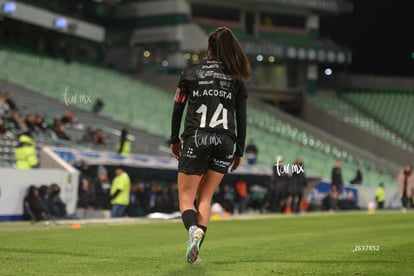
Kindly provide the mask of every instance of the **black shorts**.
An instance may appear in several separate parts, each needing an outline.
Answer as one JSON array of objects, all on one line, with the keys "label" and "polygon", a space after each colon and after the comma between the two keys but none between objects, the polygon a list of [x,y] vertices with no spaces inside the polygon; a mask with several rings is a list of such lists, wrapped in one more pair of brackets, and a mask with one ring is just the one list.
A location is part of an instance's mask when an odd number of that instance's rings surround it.
[{"label": "black shorts", "polygon": [[199,175],[204,174],[209,170],[224,174],[227,173],[229,168],[232,163],[234,147],[234,141],[232,137],[226,134],[202,131],[198,131],[193,135],[189,136],[183,140],[183,145],[180,158],[179,160],[178,171],[188,174],[195,174]]}]

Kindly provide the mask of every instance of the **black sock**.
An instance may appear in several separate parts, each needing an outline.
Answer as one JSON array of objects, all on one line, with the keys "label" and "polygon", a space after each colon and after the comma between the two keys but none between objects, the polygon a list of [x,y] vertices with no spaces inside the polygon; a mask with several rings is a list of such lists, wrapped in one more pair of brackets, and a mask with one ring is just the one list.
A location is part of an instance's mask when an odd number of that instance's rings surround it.
[{"label": "black sock", "polygon": [[184,211],[181,216],[182,218],[182,220],[186,229],[189,230],[190,227],[194,225],[198,225],[197,214],[194,210],[190,209],[188,209]]},{"label": "black sock", "polygon": [[198,225],[200,224],[196,225],[203,230],[204,234],[199,246],[201,249],[201,246],[203,242],[206,235],[207,229],[207,227],[202,225]]}]

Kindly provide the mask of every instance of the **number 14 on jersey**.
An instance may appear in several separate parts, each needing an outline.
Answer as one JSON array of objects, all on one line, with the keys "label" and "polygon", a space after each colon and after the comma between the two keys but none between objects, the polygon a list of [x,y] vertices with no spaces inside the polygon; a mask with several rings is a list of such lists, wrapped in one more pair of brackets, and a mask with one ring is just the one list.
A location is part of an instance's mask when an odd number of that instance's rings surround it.
[{"label": "number 14 on jersey", "polygon": [[[224,105],[220,103],[217,107],[208,125],[209,127],[214,128],[219,125],[222,124],[224,129],[228,130],[228,123],[227,116],[228,110],[222,106]],[[200,127],[201,128],[202,128],[206,127],[207,115],[207,106],[203,103],[195,112],[201,114]]]}]

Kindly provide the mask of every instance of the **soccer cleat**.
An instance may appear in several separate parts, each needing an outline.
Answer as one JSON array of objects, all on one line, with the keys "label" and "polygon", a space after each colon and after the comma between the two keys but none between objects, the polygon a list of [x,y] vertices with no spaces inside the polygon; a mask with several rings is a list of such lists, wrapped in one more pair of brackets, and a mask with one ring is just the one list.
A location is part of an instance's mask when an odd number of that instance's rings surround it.
[{"label": "soccer cleat", "polygon": [[201,260],[198,255],[199,251],[199,247],[202,239],[204,235],[204,231],[200,228],[196,226],[191,226],[189,230],[189,237],[190,237],[186,253],[186,259],[188,263],[192,264],[201,262]]},{"label": "soccer cleat", "polygon": [[202,261],[200,257],[196,257],[198,258],[192,263],[194,264],[198,264],[202,262],[200,261]]}]

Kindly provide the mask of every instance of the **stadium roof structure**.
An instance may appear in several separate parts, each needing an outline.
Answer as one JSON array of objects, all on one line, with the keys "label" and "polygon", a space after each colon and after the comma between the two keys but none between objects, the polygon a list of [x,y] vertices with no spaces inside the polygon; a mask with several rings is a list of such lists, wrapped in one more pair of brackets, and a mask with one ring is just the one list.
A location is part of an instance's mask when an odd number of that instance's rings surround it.
[{"label": "stadium roof structure", "polygon": [[[293,8],[298,12],[308,12],[310,11],[322,13],[332,13],[336,14],[340,13],[351,12],[353,11],[353,5],[350,1],[346,0],[227,0],[226,4],[230,6],[235,5],[239,7],[244,5],[247,6],[252,6],[256,7],[265,6],[267,10],[272,11],[279,11],[282,9],[287,9],[291,10]],[[217,0],[209,0],[209,4],[219,3],[223,5],[223,1]],[[195,2],[202,3],[207,1],[201,0],[190,0],[190,2],[197,3]]]},{"label": "stadium roof structure", "polygon": [[[247,35],[240,26],[234,26],[233,30],[236,34],[243,46],[247,54],[252,55],[271,55],[286,59],[296,59],[306,61],[312,61],[342,64],[349,64],[352,60],[352,53],[347,47],[337,44],[330,40],[326,40],[309,37],[311,36],[292,33],[280,33],[262,32],[261,37],[255,37],[251,35]],[[208,24],[198,24],[206,33],[206,35],[215,29],[218,25]],[[221,23],[218,21],[215,22],[226,27],[225,22]]]}]

